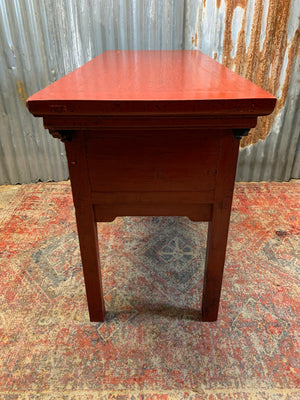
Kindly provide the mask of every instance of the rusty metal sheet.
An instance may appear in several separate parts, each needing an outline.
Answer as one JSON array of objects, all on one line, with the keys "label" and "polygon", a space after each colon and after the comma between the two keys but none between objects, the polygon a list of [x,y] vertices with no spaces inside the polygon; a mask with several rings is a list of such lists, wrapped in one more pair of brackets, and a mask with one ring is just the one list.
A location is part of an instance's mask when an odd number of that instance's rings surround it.
[{"label": "rusty metal sheet", "polygon": [[292,178],[299,178],[299,157],[297,153],[299,146],[300,127],[299,120],[299,106],[300,76],[299,72],[300,38],[300,2],[296,0],[231,0],[197,1],[187,0],[186,5],[186,19],[184,41],[185,48],[197,48],[276,96],[278,100],[275,111],[268,117],[259,118],[257,127],[251,130],[250,135],[242,140],[237,175],[237,180],[245,181],[278,180],[288,180]]}]

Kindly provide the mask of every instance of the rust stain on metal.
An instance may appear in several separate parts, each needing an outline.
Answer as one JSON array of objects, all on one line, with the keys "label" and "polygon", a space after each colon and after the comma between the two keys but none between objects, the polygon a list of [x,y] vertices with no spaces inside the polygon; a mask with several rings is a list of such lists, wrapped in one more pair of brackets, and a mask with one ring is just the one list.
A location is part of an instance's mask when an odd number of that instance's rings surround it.
[{"label": "rust stain on metal", "polygon": [[28,97],[24,82],[22,81],[16,81],[18,95],[21,102],[24,107],[26,105],[26,101]]},{"label": "rust stain on metal", "polygon": [[203,0],[203,5],[205,9],[206,7],[206,0]]},{"label": "rust stain on metal", "polygon": [[[245,9],[247,7],[248,1],[249,0],[230,0],[229,2],[233,8],[234,9],[239,6],[240,7]],[[228,0],[227,1],[228,3]]]},{"label": "rust stain on metal", "polygon": [[196,31],[195,33],[195,37],[192,37],[192,43],[196,48],[197,46],[198,40],[198,36]]},{"label": "rust stain on metal", "polygon": [[[280,81],[281,71],[284,65],[284,59],[286,50],[289,44],[288,63],[285,72],[285,80],[281,89],[281,95],[277,102],[274,112],[268,117],[259,118],[256,128],[252,129],[249,136],[242,139],[241,143],[242,147],[255,143],[260,139],[264,140],[267,136],[275,117],[279,111],[284,105],[286,100],[293,66],[295,57],[300,44],[300,40],[299,27],[290,43],[288,43],[288,38],[287,29],[291,7],[291,0],[269,0],[264,42],[260,51],[260,38],[262,26],[263,2],[260,0],[255,1],[250,41],[248,48],[246,46],[246,40],[245,33],[246,21],[247,1],[235,0],[227,0],[225,3],[225,27],[223,43],[223,54],[222,63],[261,87],[275,95],[280,87]],[[234,10],[237,6],[244,8],[245,10],[242,22],[242,26],[238,36],[237,49],[235,56],[231,57],[233,47],[231,26]]]},{"label": "rust stain on metal", "polygon": [[220,8],[221,4],[221,0],[216,0],[216,5],[218,9]]}]

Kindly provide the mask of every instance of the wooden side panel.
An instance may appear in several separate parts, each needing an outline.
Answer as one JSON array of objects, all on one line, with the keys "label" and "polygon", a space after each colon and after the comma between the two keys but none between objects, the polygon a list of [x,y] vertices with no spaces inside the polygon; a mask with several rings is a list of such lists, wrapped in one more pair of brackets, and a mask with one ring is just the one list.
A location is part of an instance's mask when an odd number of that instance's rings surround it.
[{"label": "wooden side panel", "polygon": [[186,216],[195,221],[211,221],[212,212],[213,192],[122,192],[96,192],[91,194],[91,198],[94,205],[94,209],[95,217],[98,222],[111,221],[118,216]]},{"label": "wooden side panel", "polygon": [[169,192],[166,191],[162,192],[91,192],[91,200],[92,204],[103,204],[103,205],[132,203],[135,204],[149,204],[151,203],[156,205],[161,204],[169,204],[192,205],[206,204],[214,202],[214,191],[209,191],[205,190],[204,192],[175,192],[177,191]]},{"label": "wooden side panel", "polygon": [[212,206],[203,204],[199,205],[191,204],[193,205],[159,204],[157,205],[152,203],[146,204],[148,203],[134,204],[130,203],[124,204],[117,204],[105,205],[94,205],[94,211],[96,222],[110,222],[119,216],[186,216],[193,221],[210,221],[212,214]]},{"label": "wooden side panel", "polygon": [[218,139],[194,132],[172,132],[168,131],[161,134],[157,132],[144,132],[120,133],[108,131],[102,134],[89,134],[86,140],[86,153],[88,162],[89,178],[92,191],[210,191],[215,189],[215,180],[219,149],[218,144]]}]

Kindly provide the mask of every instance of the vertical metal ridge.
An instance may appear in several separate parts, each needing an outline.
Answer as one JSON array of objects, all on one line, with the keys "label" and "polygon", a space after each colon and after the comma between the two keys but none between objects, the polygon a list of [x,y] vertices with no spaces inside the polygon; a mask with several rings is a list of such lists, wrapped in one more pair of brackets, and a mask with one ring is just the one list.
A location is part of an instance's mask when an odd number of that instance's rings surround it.
[{"label": "vertical metal ridge", "polygon": [[[269,68],[276,64],[276,74],[264,75],[260,82],[276,90],[281,106],[271,125],[261,124],[257,132],[264,139],[253,140],[240,150],[237,179],[241,181],[262,180],[287,180],[300,177],[299,100],[300,81],[299,72],[300,57],[296,50],[300,46],[299,31],[300,2],[296,0],[279,0],[272,9],[272,0],[257,0],[234,2],[226,0],[183,0],[134,0],[130,1],[116,0],[60,0],[54,1],[24,0],[0,0],[0,118],[1,122],[0,145],[0,184],[68,179],[68,171],[63,144],[53,138],[43,129],[41,121],[32,117],[25,107],[26,97],[41,89],[108,49],[198,49],[241,74],[248,74],[255,78],[255,70],[260,67],[258,60]],[[282,36],[278,52],[281,48],[283,52],[272,59],[270,35],[275,28]],[[276,27],[269,24],[268,17],[282,12],[281,17],[276,19]],[[266,57],[259,59],[257,51]]]}]

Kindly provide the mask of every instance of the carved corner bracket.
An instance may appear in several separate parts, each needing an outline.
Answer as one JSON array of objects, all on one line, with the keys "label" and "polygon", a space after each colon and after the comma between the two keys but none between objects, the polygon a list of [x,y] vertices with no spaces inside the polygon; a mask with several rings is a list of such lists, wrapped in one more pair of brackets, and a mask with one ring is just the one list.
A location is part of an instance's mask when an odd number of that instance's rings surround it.
[{"label": "carved corner bracket", "polygon": [[50,134],[55,138],[59,139],[63,142],[68,142],[72,141],[73,134],[76,132],[72,130],[49,130]]},{"label": "carved corner bracket", "polygon": [[233,134],[236,138],[240,140],[242,137],[247,136],[248,136],[250,129],[233,129]]}]

